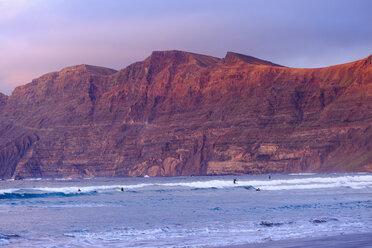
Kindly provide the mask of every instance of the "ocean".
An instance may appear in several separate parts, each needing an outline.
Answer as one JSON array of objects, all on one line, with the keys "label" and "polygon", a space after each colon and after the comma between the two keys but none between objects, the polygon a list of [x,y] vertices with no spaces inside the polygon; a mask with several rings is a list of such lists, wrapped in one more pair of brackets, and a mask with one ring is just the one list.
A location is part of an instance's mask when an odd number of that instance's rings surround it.
[{"label": "ocean", "polygon": [[[0,181],[0,246],[9,247],[177,247],[224,247],[244,245],[268,244],[273,247],[283,241],[298,240],[310,240],[316,238],[339,237],[343,235],[369,235],[372,231],[372,174],[361,173],[357,174],[308,174],[272,175],[259,175],[143,178],[50,179],[6,180]],[[232,179],[237,179],[235,185]],[[329,242],[332,248],[332,238]]]}]

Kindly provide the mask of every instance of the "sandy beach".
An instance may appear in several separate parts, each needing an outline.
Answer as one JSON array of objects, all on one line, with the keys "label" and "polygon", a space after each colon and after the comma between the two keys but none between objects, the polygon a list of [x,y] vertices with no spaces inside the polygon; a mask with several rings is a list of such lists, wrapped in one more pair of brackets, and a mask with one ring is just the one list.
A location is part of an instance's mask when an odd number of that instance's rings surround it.
[{"label": "sandy beach", "polygon": [[213,248],[217,248],[270,248],[315,248],[313,247],[320,248],[372,248],[372,233],[364,233],[362,234],[351,234],[334,236],[330,236],[318,238],[306,239],[295,239],[276,241],[271,241],[263,243],[249,244],[232,246],[216,247]]}]

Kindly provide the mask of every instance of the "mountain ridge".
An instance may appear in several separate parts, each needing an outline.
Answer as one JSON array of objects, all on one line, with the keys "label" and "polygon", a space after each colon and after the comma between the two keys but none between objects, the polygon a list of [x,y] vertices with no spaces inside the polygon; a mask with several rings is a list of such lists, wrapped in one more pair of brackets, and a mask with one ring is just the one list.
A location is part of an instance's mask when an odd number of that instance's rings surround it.
[{"label": "mountain ridge", "polygon": [[252,57],[230,52],[223,59],[205,55],[172,50],[154,52],[142,62],[136,62],[119,71],[90,65],[79,65],[65,68],[60,71],[46,74],[28,84],[17,87],[9,97],[0,95],[0,178],[43,177],[141,176],[215,175],[226,174],[268,173],[372,171],[372,86],[372,56],[354,62],[322,68],[306,69],[285,67]]},{"label": "mountain ridge", "polygon": [[[268,63],[265,65],[270,65],[284,67],[292,69],[305,70],[323,69],[340,66],[345,65],[358,63],[363,61],[364,63],[368,65],[372,64],[372,55],[366,57],[358,60],[322,67],[313,67],[309,68],[293,67],[289,67],[277,64],[270,61],[259,59],[255,57],[234,52],[228,51],[225,56],[226,57],[221,58],[195,53],[178,50],[167,50],[163,51],[153,51],[151,55],[144,60],[145,61],[149,59],[155,53],[163,53],[163,54],[176,52],[181,53],[198,56],[207,57],[223,63],[229,56],[236,57],[245,57],[250,58],[254,60],[262,61],[262,63]],[[116,70],[111,68],[94,65],[82,64],[69,66],[65,67],[58,71],[51,72],[44,74],[39,77],[40,78],[47,75],[67,71],[82,69],[86,71],[95,71],[86,68],[95,68],[107,71],[106,75],[117,73],[127,68],[141,62],[135,62],[122,69]],[[0,98],[6,97],[10,97],[0,91]],[[30,83],[25,84],[15,87],[22,87]],[[252,65],[261,65],[253,63]],[[105,73],[102,74],[105,75]],[[240,60],[243,61],[245,60]]]}]

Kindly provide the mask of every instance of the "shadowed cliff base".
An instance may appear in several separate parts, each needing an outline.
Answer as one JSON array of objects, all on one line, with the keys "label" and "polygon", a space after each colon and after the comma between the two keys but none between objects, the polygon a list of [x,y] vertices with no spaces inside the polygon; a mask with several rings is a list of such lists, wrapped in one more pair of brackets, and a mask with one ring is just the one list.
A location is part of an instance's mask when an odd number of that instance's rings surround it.
[{"label": "shadowed cliff base", "polygon": [[157,51],[143,61],[135,63],[119,71],[95,66],[81,65],[66,68],[60,71],[47,74],[15,89],[10,97],[0,94],[0,178],[55,177],[134,176],[162,176],[313,172],[345,172],[372,171],[372,57],[345,64],[323,68],[309,69],[289,68],[248,56],[230,52],[222,59],[209,56],[179,51]]}]

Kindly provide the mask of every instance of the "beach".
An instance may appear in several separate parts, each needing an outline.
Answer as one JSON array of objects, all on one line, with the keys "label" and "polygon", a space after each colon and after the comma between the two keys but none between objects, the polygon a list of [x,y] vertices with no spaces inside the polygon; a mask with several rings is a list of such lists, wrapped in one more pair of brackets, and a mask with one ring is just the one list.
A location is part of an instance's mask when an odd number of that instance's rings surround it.
[{"label": "beach", "polygon": [[249,244],[229,246],[225,246],[215,247],[216,248],[295,248],[299,247],[304,248],[315,248],[313,247],[322,248],[372,248],[372,233],[364,233],[362,234],[353,234],[343,235],[331,236],[316,238],[308,238],[294,239],[275,241],[270,241],[262,243],[253,244]]}]

